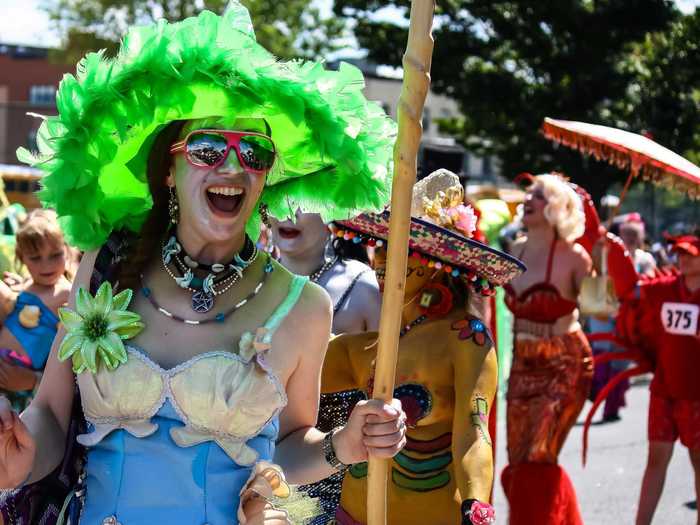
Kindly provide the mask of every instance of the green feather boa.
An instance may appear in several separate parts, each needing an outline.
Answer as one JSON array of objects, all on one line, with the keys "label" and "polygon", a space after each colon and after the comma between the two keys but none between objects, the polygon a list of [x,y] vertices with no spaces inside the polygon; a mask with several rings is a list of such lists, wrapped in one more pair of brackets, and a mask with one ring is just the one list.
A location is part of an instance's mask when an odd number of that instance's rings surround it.
[{"label": "green feather boa", "polygon": [[[151,140],[168,122],[217,116],[262,117],[269,123],[283,166],[270,172],[260,201],[268,206],[270,214],[279,218],[292,217],[297,209],[320,213],[325,221],[348,218],[362,211],[378,211],[386,205],[390,196],[392,146],[395,138],[395,126],[378,105],[367,101],[363,95],[364,79],[359,69],[343,63],[338,71],[327,71],[322,64],[302,61],[280,62],[256,42],[249,14],[243,6],[233,2],[223,17],[207,11],[172,25],[164,21],[152,25],[130,29],[115,59],[106,59],[102,52],[88,54],[77,66],[77,74],[64,76],[57,95],[58,116],[45,119],[37,135],[38,155],[19,149],[18,158],[45,171],[40,197],[45,205],[56,209],[68,241],[81,249],[93,249],[101,245],[113,230],[124,228],[138,232],[152,204],[146,181],[146,163]],[[260,224],[259,214],[253,214],[246,229],[256,239]]]}]

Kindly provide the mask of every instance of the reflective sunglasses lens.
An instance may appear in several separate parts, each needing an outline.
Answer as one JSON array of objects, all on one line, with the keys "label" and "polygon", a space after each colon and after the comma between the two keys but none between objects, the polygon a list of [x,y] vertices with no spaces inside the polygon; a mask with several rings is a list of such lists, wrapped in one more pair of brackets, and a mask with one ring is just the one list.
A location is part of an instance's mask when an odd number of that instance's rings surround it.
[{"label": "reflective sunglasses lens", "polygon": [[193,133],[190,137],[187,143],[186,148],[187,154],[192,163],[202,166],[213,166],[221,162],[225,158],[227,149],[227,140],[224,136],[210,133]]},{"label": "reflective sunglasses lens", "polygon": [[274,163],[275,157],[275,152],[274,145],[269,138],[255,135],[241,137],[239,145],[239,153],[242,161],[250,169],[261,171],[269,170]]}]

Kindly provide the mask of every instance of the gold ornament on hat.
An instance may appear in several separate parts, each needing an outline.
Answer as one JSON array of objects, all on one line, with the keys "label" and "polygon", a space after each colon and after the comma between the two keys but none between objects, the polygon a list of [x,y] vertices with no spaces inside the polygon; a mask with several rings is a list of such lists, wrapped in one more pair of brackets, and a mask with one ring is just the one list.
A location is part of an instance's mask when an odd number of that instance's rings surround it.
[{"label": "gold ornament on hat", "polygon": [[472,207],[464,205],[464,190],[457,175],[447,170],[442,169],[433,173],[415,185],[413,197],[413,210],[414,214],[439,226],[459,233],[471,239],[476,227],[476,215]]}]

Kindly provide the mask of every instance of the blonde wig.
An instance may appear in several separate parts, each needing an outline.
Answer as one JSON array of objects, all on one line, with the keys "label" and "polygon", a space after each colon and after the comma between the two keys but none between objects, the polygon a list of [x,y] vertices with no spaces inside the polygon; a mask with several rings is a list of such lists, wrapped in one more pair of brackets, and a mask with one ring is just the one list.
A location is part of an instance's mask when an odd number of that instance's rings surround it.
[{"label": "blonde wig", "polygon": [[542,188],[545,199],[547,203],[544,209],[545,218],[556,230],[560,238],[570,243],[582,236],[585,230],[585,216],[581,200],[576,192],[563,177],[557,174],[536,175],[534,185]]}]

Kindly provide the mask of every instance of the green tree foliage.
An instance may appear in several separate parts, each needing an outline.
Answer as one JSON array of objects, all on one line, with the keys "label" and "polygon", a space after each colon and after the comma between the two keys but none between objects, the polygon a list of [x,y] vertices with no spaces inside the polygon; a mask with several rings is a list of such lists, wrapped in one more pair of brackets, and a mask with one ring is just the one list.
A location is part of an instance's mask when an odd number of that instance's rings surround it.
[{"label": "green tree foliage", "polygon": [[[204,9],[222,14],[229,0],[44,0],[43,6],[63,37],[64,48],[56,53],[55,59],[68,63],[75,63],[88,51],[104,48],[113,53],[118,47],[119,41],[130,25],[149,23],[160,18],[175,21],[197,14]],[[338,40],[345,35],[345,26],[339,19],[322,19],[318,10],[306,0],[241,0],[249,10],[256,28],[256,34],[260,43],[277,56],[284,58],[302,57],[314,58],[338,48]]]},{"label": "green tree foliage", "polygon": [[693,14],[687,15],[674,24],[668,31],[648,35],[644,41],[636,46],[624,66],[635,78],[628,91],[629,95],[622,110],[626,115],[626,119],[635,127],[647,130],[657,141],[700,165],[700,8]]},{"label": "green tree foliage", "polygon": [[[624,127],[630,127],[619,116],[619,102],[627,97],[635,72],[620,66],[635,43],[642,42],[647,33],[666,30],[678,14],[671,0],[498,0],[438,0],[436,13],[435,48],[432,64],[432,89],[454,98],[460,104],[464,119],[442,123],[445,128],[460,138],[469,150],[501,159],[503,174],[511,177],[522,171],[534,172],[557,169],[584,183],[596,195],[600,195],[608,184],[626,174],[593,161],[582,161],[580,154],[552,146],[538,132],[545,116]],[[389,5],[408,13],[408,1],[382,2],[375,0],[335,0],[334,8],[337,15],[357,20],[355,33],[361,46],[369,51],[369,58],[380,63],[399,65],[406,40],[406,24],[390,24],[374,14]]]}]

